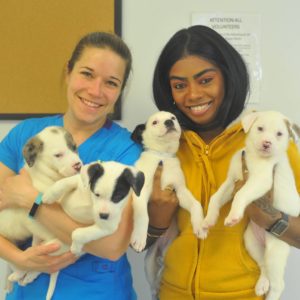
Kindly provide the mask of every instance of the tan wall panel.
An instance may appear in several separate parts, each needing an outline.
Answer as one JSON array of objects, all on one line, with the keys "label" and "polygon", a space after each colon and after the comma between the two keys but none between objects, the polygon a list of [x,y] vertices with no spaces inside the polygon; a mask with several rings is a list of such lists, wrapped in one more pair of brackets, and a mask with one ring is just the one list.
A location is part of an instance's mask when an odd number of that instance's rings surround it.
[{"label": "tan wall panel", "polygon": [[64,69],[74,47],[80,38],[85,34],[92,31],[105,31],[114,32],[115,11],[114,0],[11,0],[0,0],[0,115],[7,114],[37,114],[60,113],[65,111],[66,105],[64,86]]}]

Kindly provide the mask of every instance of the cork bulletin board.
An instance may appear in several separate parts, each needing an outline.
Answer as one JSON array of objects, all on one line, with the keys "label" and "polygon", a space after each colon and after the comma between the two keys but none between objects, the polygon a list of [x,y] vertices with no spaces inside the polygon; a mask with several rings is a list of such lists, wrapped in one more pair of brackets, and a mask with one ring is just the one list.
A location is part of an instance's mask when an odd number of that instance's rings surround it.
[{"label": "cork bulletin board", "polygon": [[[35,116],[42,116],[65,112],[67,106],[66,93],[64,81],[64,70],[73,49],[81,37],[90,31],[108,31],[121,35],[121,0],[9,0],[0,0],[0,120],[17,120]],[[114,119],[121,119],[121,101],[118,101],[113,115]]]}]

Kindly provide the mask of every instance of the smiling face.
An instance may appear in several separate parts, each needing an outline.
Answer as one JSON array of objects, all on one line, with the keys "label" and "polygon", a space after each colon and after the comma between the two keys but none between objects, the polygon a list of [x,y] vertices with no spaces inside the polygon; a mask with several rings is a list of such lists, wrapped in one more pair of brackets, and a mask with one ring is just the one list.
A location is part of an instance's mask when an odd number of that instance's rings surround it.
[{"label": "smiling face", "polygon": [[83,124],[102,126],[106,120],[107,114],[111,113],[116,102],[121,92],[126,65],[125,61],[117,54],[108,48],[104,48],[86,47],[83,51],[79,59],[75,64],[73,69],[67,76],[67,95],[69,107],[66,115],[71,120]]},{"label": "smiling face", "polygon": [[224,80],[222,75],[220,69],[206,60],[200,58],[200,57],[191,55],[183,58],[177,61],[170,70],[169,75],[170,84],[173,98],[177,107],[189,118],[197,124],[204,125],[213,121],[224,98]]}]

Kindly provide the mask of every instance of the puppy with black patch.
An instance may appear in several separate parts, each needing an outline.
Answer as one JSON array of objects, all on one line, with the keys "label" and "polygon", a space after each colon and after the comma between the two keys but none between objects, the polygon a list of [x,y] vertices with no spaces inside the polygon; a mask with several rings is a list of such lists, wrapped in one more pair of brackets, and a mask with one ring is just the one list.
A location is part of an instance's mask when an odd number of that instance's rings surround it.
[{"label": "puppy with black patch", "polygon": [[135,166],[145,174],[145,183],[140,195],[134,195],[133,199],[134,215],[134,227],[131,239],[131,244],[134,249],[139,252],[143,250],[146,244],[147,234],[149,219],[147,209],[147,204],[151,194],[153,185],[153,177],[159,163],[163,161],[163,171],[161,177],[161,186],[163,190],[168,186],[173,186],[176,192],[177,197],[179,201],[179,205],[191,213],[191,220],[193,231],[197,237],[202,237],[202,230],[201,226],[203,218],[203,212],[200,202],[196,200],[186,186],[184,176],[180,166],[180,163],[176,155],[179,145],[179,141],[181,134],[181,128],[175,115],[165,111],[161,111],[151,115],[146,124],[142,124],[137,126],[132,134],[132,139],[142,144],[144,150],[141,155]]},{"label": "puppy with black patch", "polygon": [[[33,186],[40,192],[43,192],[56,181],[64,177],[76,174],[80,169],[82,164],[77,153],[77,149],[72,137],[64,128],[56,126],[51,126],[46,128],[27,142],[23,149],[23,154],[25,161],[24,167],[31,177]],[[32,245],[42,242],[58,242],[63,246],[62,242],[58,241],[52,233],[35,219],[29,217],[28,212],[22,208],[8,208],[0,211],[0,234],[15,243],[23,241],[33,236]],[[12,282],[18,281],[20,285],[25,285],[33,281],[41,272],[15,270],[7,279]],[[61,247],[61,251],[65,247]]]},{"label": "puppy with black patch", "polygon": [[[244,116],[242,122],[244,130],[247,135],[245,148],[237,152],[232,158],[226,180],[224,182],[210,200],[208,211],[203,223],[203,230],[207,232],[216,223],[220,208],[231,199],[236,181],[243,180],[243,160],[248,170],[247,175],[248,179],[241,189],[236,193],[232,201],[231,209],[225,220],[225,226],[233,226],[240,221],[247,206],[252,202],[262,197],[273,188],[273,206],[283,213],[283,222],[287,215],[298,216],[300,211],[300,200],[292,170],[287,155],[287,150],[290,138],[296,139],[296,131],[300,130],[281,113],[274,111],[254,112]],[[245,232],[244,239],[247,250],[260,267],[261,273],[254,290],[258,296],[267,295],[265,300],[278,300],[284,288],[284,271],[290,248],[288,244],[271,234],[274,229],[270,229],[271,233],[267,232],[252,222],[250,222]],[[274,230],[274,234],[282,234],[283,230],[279,233]]]},{"label": "puppy with black patch", "polygon": [[[71,218],[83,223],[89,222],[94,224],[87,227],[79,228],[73,231],[72,236],[72,240],[71,251],[78,255],[82,254],[82,248],[87,242],[101,238],[116,231],[120,222],[123,209],[131,195],[132,189],[136,195],[139,195],[144,183],[144,174],[134,167],[111,161],[105,162],[94,162],[84,166],[81,170],[80,174],[60,180],[53,185],[43,196],[43,203],[52,203],[61,197],[59,201],[65,211],[69,214]],[[72,191],[72,194],[63,195]]]}]

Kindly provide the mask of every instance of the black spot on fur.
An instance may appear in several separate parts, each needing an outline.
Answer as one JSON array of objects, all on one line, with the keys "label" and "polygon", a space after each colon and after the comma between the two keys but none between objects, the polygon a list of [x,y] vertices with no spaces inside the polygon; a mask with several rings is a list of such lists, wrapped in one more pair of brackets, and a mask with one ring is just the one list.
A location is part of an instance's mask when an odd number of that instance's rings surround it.
[{"label": "black spot on fur", "polygon": [[131,138],[132,140],[142,145],[143,144],[143,140],[142,135],[146,127],[146,125],[144,124],[139,124],[141,125],[137,125],[133,132],[132,131]]},{"label": "black spot on fur", "polygon": [[97,181],[104,173],[104,169],[100,164],[96,163],[88,167],[87,174],[88,172],[90,188],[92,192],[94,192],[95,186],[95,185]]}]

